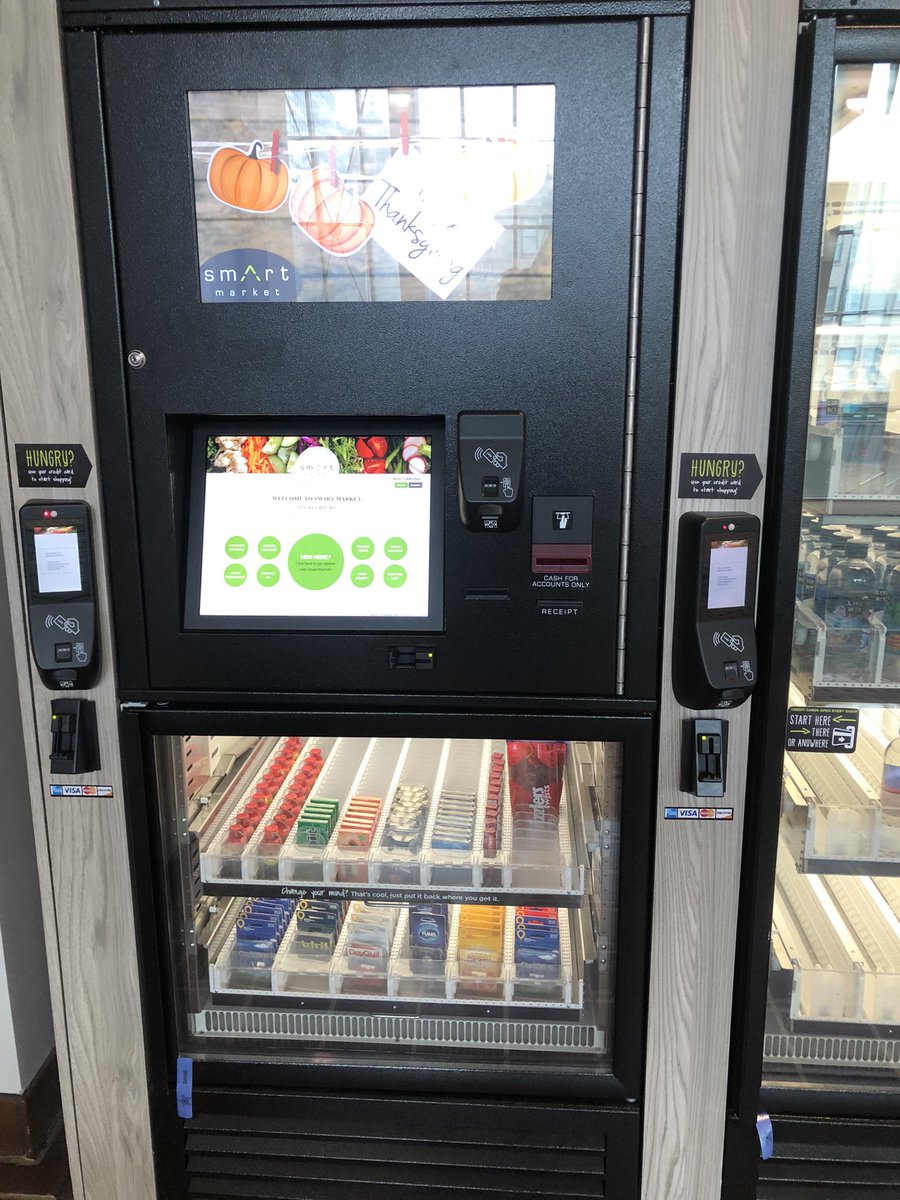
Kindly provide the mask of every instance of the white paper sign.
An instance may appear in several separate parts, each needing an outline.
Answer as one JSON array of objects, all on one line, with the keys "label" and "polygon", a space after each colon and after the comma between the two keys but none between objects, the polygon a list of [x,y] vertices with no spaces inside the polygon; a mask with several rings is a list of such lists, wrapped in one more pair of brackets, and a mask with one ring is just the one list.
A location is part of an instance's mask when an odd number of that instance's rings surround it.
[{"label": "white paper sign", "polygon": [[431,175],[422,155],[411,147],[407,154],[397,151],[362,196],[375,212],[375,223],[372,237],[382,248],[440,298],[446,299],[496,241],[505,228],[499,222],[457,199],[451,211],[442,199],[436,176]]}]

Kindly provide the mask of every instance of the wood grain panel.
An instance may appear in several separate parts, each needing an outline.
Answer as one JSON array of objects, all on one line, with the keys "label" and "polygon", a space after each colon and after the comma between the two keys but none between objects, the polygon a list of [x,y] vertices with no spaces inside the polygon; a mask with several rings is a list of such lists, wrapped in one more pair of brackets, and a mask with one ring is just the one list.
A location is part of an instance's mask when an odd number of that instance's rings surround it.
[{"label": "wood grain panel", "polygon": [[[687,155],[669,543],[668,580],[674,579],[677,524],[682,511],[732,507],[762,514],[763,488],[752,500],[720,505],[677,500],[678,456],[685,451],[755,452],[765,470],[767,447],[797,18],[796,0],[697,0],[694,17]],[[644,1200],[717,1200],[720,1192],[750,704],[724,716],[729,720],[728,792],[723,804],[734,807],[734,822],[657,821],[642,1192]],[[697,803],[678,789],[682,720],[691,715],[672,696],[670,653],[664,654],[658,807]],[[664,646],[672,647],[672,589],[666,605]]]},{"label": "wood grain panel", "polygon": [[81,442],[95,462],[93,423],[55,0],[0,0],[0,372],[4,443],[0,521],[16,641],[18,683],[23,712],[65,1118],[75,1196],[91,1200],[147,1200],[155,1196],[121,769],[116,738],[117,715],[102,535],[96,538],[103,669],[98,685],[88,695],[97,703],[102,770],[77,781],[113,784],[114,800],[48,800],[48,783],[72,778],[52,776],[47,771],[51,693],[40,683],[28,653],[15,515],[26,499],[85,498],[101,531],[97,471],[84,489],[19,490],[14,473],[13,444],[23,440]]}]

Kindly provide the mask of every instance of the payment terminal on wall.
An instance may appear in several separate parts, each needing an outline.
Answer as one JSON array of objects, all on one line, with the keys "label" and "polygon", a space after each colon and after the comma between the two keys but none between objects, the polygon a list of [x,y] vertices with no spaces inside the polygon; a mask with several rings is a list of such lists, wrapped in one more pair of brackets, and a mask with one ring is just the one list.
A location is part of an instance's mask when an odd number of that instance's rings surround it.
[{"label": "payment terminal on wall", "polygon": [[96,608],[90,512],[86,503],[49,501],[26,504],[19,510],[32,654],[44,685],[54,689],[71,690],[89,688],[96,679],[99,663],[96,630]]},{"label": "payment terminal on wall", "polygon": [[748,699],[755,685],[758,669],[754,617],[760,526],[759,519],[749,513],[687,513],[680,520],[674,621],[673,686],[677,702],[690,709],[734,708]]}]

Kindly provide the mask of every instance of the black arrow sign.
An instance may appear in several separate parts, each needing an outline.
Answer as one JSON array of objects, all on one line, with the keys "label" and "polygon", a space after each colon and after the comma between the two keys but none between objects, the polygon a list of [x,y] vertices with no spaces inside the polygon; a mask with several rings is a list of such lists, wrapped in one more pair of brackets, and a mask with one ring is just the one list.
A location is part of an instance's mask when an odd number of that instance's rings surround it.
[{"label": "black arrow sign", "polygon": [[754,495],[762,479],[762,473],[756,455],[743,453],[717,454],[698,452],[681,454],[678,493],[679,498],[698,499],[749,499]]},{"label": "black arrow sign", "polygon": [[25,443],[15,445],[15,453],[19,486],[25,488],[69,487],[76,488],[85,488],[92,469],[92,464],[81,444],[47,444]]}]

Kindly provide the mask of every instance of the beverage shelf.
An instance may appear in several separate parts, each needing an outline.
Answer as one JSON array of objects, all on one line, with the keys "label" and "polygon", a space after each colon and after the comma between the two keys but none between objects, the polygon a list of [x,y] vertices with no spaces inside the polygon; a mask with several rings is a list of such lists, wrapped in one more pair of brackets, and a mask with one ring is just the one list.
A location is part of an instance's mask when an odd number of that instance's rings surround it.
[{"label": "beverage shelf", "polygon": [[896,1027],[900,1019],[900,888],[893,881],[798,873],[790,847],[782,836],[779,846],[773,919],[771,988],[776,995],[781,994],[795,1028],[806,1022],[816,1025]]},{"label": "beverage shelf", "polygon": [[862,728],[859,733],[856,752],[851,755],[810,754],[785,755],[784,792],[797,822],[801,822],[797,858],[803,872],[854,875],[900,876],[900,813],[885,812],[880,797],[880,787],[883,747]]},{"label": "beverage shelf", "polygon": [[825,620],[814,611],[811,600],[795,602],[794,639],[791,667],[792,681],[807,703],[900,705],[900,655],[887,649],[887,630],[876,614],[872,616],[864,630],[844,630],[827,627]]}]

